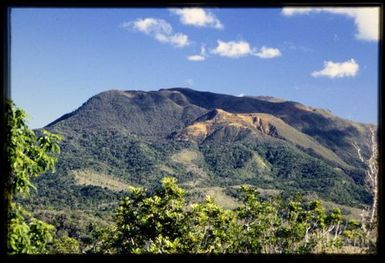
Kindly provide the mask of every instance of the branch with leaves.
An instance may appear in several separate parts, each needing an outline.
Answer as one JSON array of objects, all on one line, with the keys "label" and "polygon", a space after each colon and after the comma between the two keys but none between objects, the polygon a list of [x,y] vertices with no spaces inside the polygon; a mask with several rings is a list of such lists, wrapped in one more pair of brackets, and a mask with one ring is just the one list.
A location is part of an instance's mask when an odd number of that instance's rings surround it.
[{"label": "branch with leaves", "polygon": [[[55,240],[55,227],[33,217],[31,213],[16,202],[17,198],[28,198],[30,195],[30,189],[36,190],[31,179],[47,172],[55,172],[55,165],[57,161],[57,157],[60,152],[59,142],[61,137],[43,130],[41,136],[36,136],[34,132],[28,128],[25,121],[26,117],[26,113],[21,109],[17,108],[12,101],[6,101],[6,118],[7,122],[6,129],[7,154],[11,173],[8,179],[5,191],[5,197],[8,203],[8,245],[7,252],[10,254],[45,254],[60,251],[55,249],[55,247],[60,247],[62,252],[77,251],[77,241],[71,238]],[[63,249],[63,247],[67,247],[70,243],[73,250]]]}]

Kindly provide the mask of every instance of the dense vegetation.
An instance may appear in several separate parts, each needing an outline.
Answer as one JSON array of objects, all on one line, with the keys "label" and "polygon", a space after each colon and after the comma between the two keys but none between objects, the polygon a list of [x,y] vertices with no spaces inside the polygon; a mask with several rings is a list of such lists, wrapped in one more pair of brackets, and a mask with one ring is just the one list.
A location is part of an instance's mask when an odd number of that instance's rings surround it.
[{"label": "dense vegetation", "polygon": [[[113,253],[310,253],[341,251],[352,245],[355,252],[367,252],[373,248],[364,223],[348,221],[349,210],[324,209],[319,200],[363,209],[373,203],[373,196],[365,181],[365,164],[358,159],[356,150],[350,143],[355,139],[365,159],[369,157],[365,127],[347,122],[315,110],[310,112],[302,105],[286,102],[273,103],[253,98],[242,98],[177,89],[154,92],[133,92],[113,91],[100,94],[92,98],[75,112],[66,115],[42,130],[30,131],[24,122],[24,112],[9,104],[9,135],[11,159],[15,164],[9,187],[17,189],[9,193],[11,230],[9,253],[90,253],[106,251]],[[213,107],[220,107],[232,112],[264,111],[275,114],[292,125],[295,129],[275,120],[280,126],[271,134],[245,128],[236,123],[226,122],[215,123],[212,133],[199,139],[178,137],[185,127],[198,121],[213,121],[206,113]],[[219,192],[236,205],[226,210],[222,199],[204,199],[205,193]],[[254,186],[267,191],[277,191],[272,195],[258,195]],[[331,161],[332,152],[338,153],[336,162]],[[316,123],[323,123],[321,127],[310,129]],[[175,179],[179,181],[184,190],[176,185]],[[29,213],[22,207],[27,207],[34,213]],[[298,193],[304,198],[293,198]],[[30,186],[36,190],[29,193]]]},{"label": "dense vegetation", "polygon": [[[219,94],[195,91],[187,89],[172,89],[155,92],[129,91],[107,91],[92,97],[77,110],[60,118],[46,127],[48,131],[61,135],[63,139],[60,143],[61,151],[57,169],[60,176],[48,174],[36,179],[36,184],[40,190],[34,197],[32,205],[41,208],[45,206],[64,207],[70,209],[91,208],[100,203],[115,202],[121,197],[121,193],[99,185],[84,186],[78,184],[73,175],[73,171],[85,170],[118,178],[130,184],[138,186],[153,187],[163,176],[174,176],[183,184],[199,179],[199,187],[223,186],[227,188],[244,183],[257,185],[263,188],[281,189],[315,195],[327,200],[356,207],[362,207],[371,203],[372,196],[364,181],[366,166],[358,159],[356,150],[350,142],[357,142],[365,159],[370,155],[366,141],[367,132],[364,126],[342,120],[322,111],[316,110],[308,110],[304,105],[290,102],[270,102],[262,99],[249,97],[241,98]],[[282,119],[293,127],[285,126],[286,133],[296,138],[264,136],[241,130],[228,129],[232,123],[224,124],[223,128],[200,141],[188,140],[178,140],[177,134],[185,127],[206,114],[213,108],[221,108],[230,112],[266,112]],[[320,147],[328,147],[347,163],[339,166],[320,156],[316,154]],[[184,150],[197,153],[199,158],[185,162],[177,160]],[[300,146],[290,143],[289,139],[305,142],[313,140],[312,144]],[[226,132],[238,134],[232,141]],[[311,140],[304,133],[314,136]],[[342,142],[337,145],[334,141]]]},{"label": "dense vegetation", "polygon": [[244,186],[240,189],[242,205],[234,210],[226,210],[217,205],[209,196],[203,202],[187,205],[185,197],[186,192],[176,184],[176,178],[164,177],[159,186],[154,189],[148,190],[132,187],[128,196],[123,198],[115,214],[115,223],[110,229],[105,229],[98,247],[94,248],[93,252],[118,254],[137,253],[206,253],[212,254],[227,253],[259,253],[270,254],[323,253],[360,252],[364,253],[373,252],[373,244],[366,237],[358,221],[348,221],[342,217],[341,209],[333,209],[327,212],[318,200],[306,201],[299,195],[284,200],[278,197],[261,198],[256,190],[252,187]]},{"label": "dense vegetation", "polygon": [[16,108],[12,102],[8,101],[6,105],[7,127],[7,153],[9,160],[11,171],[11,175],[8,179],[5,191],[5,197],[8,202],[8,216],[7,221],[8,225],[7,252],[10,254],[37,254],[53,252],[62,252],[67,253],[69,249],[76,252],[78,245],[77,241],[64,235],[56,236],[55,227],[47,223],[36,218],[20,204],[15,200],[18,198],[25,198],[29,196],[30,188],[34,188],[30,178],[38,176],[42,173],[55,170],[56,156],[60,150],[57,142],[61,139],[59,136],[43,131],[43,135],[38,137],[25,125],[25,113],[20,109]]},{"label": "dense vegetation", "polygon": [[[87,169],[97,173],[109,175],[122,179],[129,184],[149,187],[154,186],[163,176],[173,176],[182,182],[193,181],[197,176],[197,171],[189,169],[188,165],[196,165],[205,176],[200,180],[200,187],[221,186],[226,188],[243,183],[257,185],[263,188],[280,189],[307,194],[315,193],[324,199],[343,204],[360,207],[371,203],[371,194],[363,185],[356,184],[353,179],[342,172],[334,169],[325,162],[302,152],[285,142],[272,144],[243,141],[225,144],[209,142],[199,145],[166,139],[155,141],[148,140],[118,133],[97,132],[82,135],[78,138],[65,138],[60,144],[62,150],[57,166],[57,174],[47,174],[34,180],[39,189],[33,196],[32,205],[39,209],[47,206],[78,209],[95,207],[96,204],[116,202],[123,194],[107,188],[90,185],[78,185],[71,173],[72,171]],[[175,161],[172,157],[179,154],[183,149],[197,153],[203,157],[198,160],[192,160],[190,164]],[[268,167],[264,167],[255,160],[255,156],[259,156],[264,160]],[[159,166],[167,166],[169,170],[160,170]]]}]

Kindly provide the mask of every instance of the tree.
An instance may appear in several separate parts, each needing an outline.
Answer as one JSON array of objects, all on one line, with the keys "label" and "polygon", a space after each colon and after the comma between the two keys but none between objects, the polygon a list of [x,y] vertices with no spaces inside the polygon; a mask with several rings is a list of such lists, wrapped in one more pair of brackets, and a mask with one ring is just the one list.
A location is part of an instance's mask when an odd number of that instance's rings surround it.
[{"label": "tree", "polygon": [[371,206],[364,209],[361,214],[361,227],[367,238],[368,239],[372,239],[371,242],[376,243],[377,236],[377,232],[375,230],[377,229],[378,197],[378,187],[379,165],[378,139],[378,132],[373,126],[369,126],[370,138],[369,142],[370,148],[371,153],[369,159],[365,161],[365,160],[361,154],[361,148],[354,142],[352,145],[356,148],[359,158],[362,162],[366,164],[367,168],[366,174],[365,181],[373,196],[373,201]]},{"label": "tree", "polygon": [[369,187],[373,195],[373,202],[370,208],[363,211],[362,216],[362,220],[363,222],[362,227],[365,234],[368,238],[372,235],[376,236],[377,221],[378,199],[378,179],[379,165],[378,158],[377,135],[373,127],[370,126],[369,128],[371,135],[371,139],[370,143],[371,147],[371,153],[370,157],[367,162],[368,168],[366,174],[366,180]]},{"label": "tree", "polygon": [[235,211],[230,210],[226,210],[218,206],[210,196],[207,196],[203,202],[191,205],[191,210],[187,210],[188,228],[187,235],[182,238],[182,242],[187,249],[187,253],[209,253],[213,254],[224,253],[237,253],[238,247],[239,234],[241,234],[241,228],[237,220],[237,215]]},{"label": "tree", "polygon": [[183,208],[185,205],[184,190],[178,187],[174,178],[165,178],[161,181],[161,185],[152,192],[147,192],[142,188],[131,187],[129,196],[124,198],[121,202],[115,214],[116,224],[112,230],[112,234],[105,243],[104,250],[111,253],[174,253],[181,250],[180,238],[185,235],[186,217]]},{"label": "tree", "polygon": [[96,252],[115,253],[121,254],[132,253],[190,253],[197,254],[250,253],[274,254],[281,253],[292,254],[315,253],[337,253],[343,244],[347,245],[360,246],[364,245],[362,232],[359,226],[355,226],[343,219],[341,211],[338,207],[327,211],[319,200],[306,201],[302,196],[298,195],[285,200],[279,197],[261,198],[255,188],[247,186],[241,187],[241,197],[242,205],[235,210],[226,210],[217,205],[213,199],[207,196],[203,202],[187,205],[185,198],[185,191],[178,186],[175,178],[166,177],[162,179],[160,186],[152,190],[132,187],[128,196],[123,199],[116,211],[115,218],[115,225],[103,233],[102,244]]},{"label": "tree", "polygon": [[[57,155],[60,151],[59,144],[61,137],[43,130],[41,136],[36,136],[34,132],[28,128],[25,122],[26,115],[24,111],[16,107],[12,101],[7,101],[6,104],[6,150],[10,166],[10,175],[7,182],[5,192],[5,197],[8,203],[8,243],[7,252],[10,254],[31,254],[50,253],[47,244],[53,241],[55,233],[55,227],[35,218],[15,200],[19,198],[28,198],[31,188],[36,190],[35,186],[31,183],[32,178],[49,171],[54,172],[57,159]],[[68,239],[64,240],[68,243]]]},{"label": "tree", "polygon": [[66,236],[68,235],[63,235],[63,236],[53,239],[52,243],[50,244],[49,245],[49,249],[50,253],[69,254],[76,254],[80,253],[80,248],[79,243],[76,239]]}]

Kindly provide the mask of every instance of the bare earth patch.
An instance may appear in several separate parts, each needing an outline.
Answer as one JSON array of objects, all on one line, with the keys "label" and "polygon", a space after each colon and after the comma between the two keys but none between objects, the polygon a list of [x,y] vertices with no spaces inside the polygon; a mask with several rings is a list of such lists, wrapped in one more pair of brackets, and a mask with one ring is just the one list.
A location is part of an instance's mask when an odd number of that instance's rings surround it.
[{"label": "bare earth patch", "polygon": [[92,185],[96,186],[105,187],[111,190],[116,191],[127,191],[129,184],[119,179],[107,174],[98,173],[98,172],[90,170],[86,169],[88,170],[74,170],[72,171],[72,175],[74,176],[76,184],[81,185]]}]

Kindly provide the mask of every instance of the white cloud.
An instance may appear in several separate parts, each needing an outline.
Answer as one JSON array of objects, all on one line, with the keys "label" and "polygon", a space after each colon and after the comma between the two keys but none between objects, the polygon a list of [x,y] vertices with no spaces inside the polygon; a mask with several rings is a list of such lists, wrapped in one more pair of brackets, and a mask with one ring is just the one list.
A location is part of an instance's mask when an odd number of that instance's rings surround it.
[{"label": "white cloud", "polygon": [[154,38],[160,42],[164,43],[168,43],[176,47],[183,47],[189,45],[189,40],[187,35],[180,33],[174,33],[171,25],[162,19],[148,18],[143,19],[137,19],[136,21],[126,22],[121,24],[121,27],[125,29],[130,29],[144,33]]},{"label": "white cloud", "polygon": [[188,37],[189,36],[179,33],[178,33],[171,35],[165,35],[161,33],[157,33],[156,35],[155,33],[155,39],[156,39],[160,42],[165,43],[169,43],[177,47],[183,47],[189,44]]},{"label": "white cloud", "polygon": [[282,9],[282,14],[286,16],[291,16],[297,14],[308,14],[314,10],[318,8],[307,8],[299,7],[301,8],[291,7],[286,7]]},{"label": "white cloud", "polygon": [[279,49],[275,48],[268,48],[264,46],[258,51],[260,52],[255,53],[255,55],[261,58],[272,58],[276,57],[281,56],[281,53]]},{"label": "white cloud", "polygon": [[223,29],[223,25],[215,15],[209,11],[201,8],[186,8],[176,9],[170,9],[170,11],[174,14],[178,15],[180,18],[181,23],[198,27],[210,27],[218,29]]},{"label": "white cloud", "polygon": [[140,31],[147,34],[156,33],[172,34],[172,29],[171,25],[166,22],[165,20],[152,18],[146,18],[144,19],[139,19],[135,21],[126,23],[127,27],[128,26],[132,25],[135,30]]},{"label": "white cloud", "polygon": [[239,42],[232,41],[226,42],[219,40],[217,42],[218,44],[216,48],[211,51],[211,53],[226,57],[235,58],[237,58],[253,54],[254,50],[251,48],[249,43],[244,41],[237,41]]},{"label": "white cloud", "polygon": [[375,7],[351,7],[347,8],[343,7],[329,8],[300,8],[286,7],[282,9],[282,14],[286,16],[290,16],[304,14],[309,14],[315,12],[325,12],[347,16],[353,18],[357,28],[356,38],[361,40],[372,41],[379,41],[379,8]]},{"label": "white cloud", "polygon": [[204,61],[206,58],[206,51],[204,46],[202,44],[200,54],[198,55],[192,55],[187,57],[188,60],[193,61]]},{"label": "white cloud", "polygon": [[204,56],[198,55],[190,55],[192,56],[188,56],[187,59],[191,61],[204,61],[206,58]]},{"label": "white cloud", "polygon": [[246,95],[243,93],[241,93],[236,96],[238,97],[244,97]]},{"label": "white cloud", "polygon": [[218,39],[218,44],[216,48],[210,51],[211,53],[226,57],[233,58],[237,58],[251,55],[260,57],[261,58],[273,58],[279,56],[281,56],[281,52],[276,48],[270,48],[263,46],[257,53],[256,48],[250,46],[249,42],[243,41],[233,41],[225,42]]},{"label": "white cloud", "polygon": [[350,60],[343,62],[340,63],[331,61],[325,61],[324,63],[324,67],[323,69],[319,71],[315,71],[310,74],[314,77],[324,77],[335,78],[350,77],[354,77],[357,73],[359,69],[359,66],[354,59],[350,59]]}]

